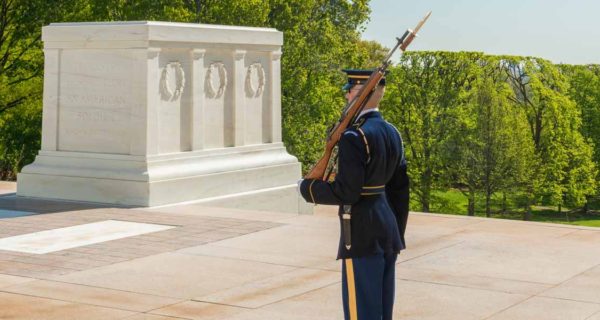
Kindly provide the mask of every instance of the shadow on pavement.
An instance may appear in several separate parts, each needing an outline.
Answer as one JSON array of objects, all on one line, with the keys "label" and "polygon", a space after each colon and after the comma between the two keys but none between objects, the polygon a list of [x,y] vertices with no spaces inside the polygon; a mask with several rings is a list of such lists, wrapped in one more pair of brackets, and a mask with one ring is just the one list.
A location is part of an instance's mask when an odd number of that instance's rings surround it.
[{"label": "shadow on pavement", "polygon": [[0,219],[50,213],[84,210],[102,208],[134,208],[131,206],[122,206],[110,204],[56,200],[26,197],[17,196],[16,193],[8,193],[0,195]]}]

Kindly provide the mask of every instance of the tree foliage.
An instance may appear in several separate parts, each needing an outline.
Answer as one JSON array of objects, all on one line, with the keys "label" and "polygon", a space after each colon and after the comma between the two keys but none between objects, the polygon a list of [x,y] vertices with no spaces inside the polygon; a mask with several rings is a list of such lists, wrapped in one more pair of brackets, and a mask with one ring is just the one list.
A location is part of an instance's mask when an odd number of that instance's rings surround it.
[{"label": "tree foliage", "polygon": [[407,52],[402,58],[399,64],[390,71],[387,98],[382,103],[385,114],[391,121],[400,127],[407,146],[407,158],[410,159],[409,172],[414,186],[412,190],[418,199],[422,211],[429,212],[432,188],[439,188],[447,183],[448,173],[445,169],[441,151],[449,135],[455,127],[458,115],[454,107],[464,103],[467,90],[476,77],[477,61],[482,54],[476,53],[433,52]]},{"label": "tree foliage", "polygon": [[475,215],[475,198],[478,193],[485,197],[486,215],[490,216],[490,200],[494,193],[526,184],[532,178],[528,169],[532,161],[532,145],[529,140],[524,114],[510,103],[512,92],[504,76],[500,58],[487,56],[479,58],[477,77],[471,84],[466,102],[455,109],[456,117],[456,125],[450,134],[442,154],[446,166],[453,185],[458,187],[466,194],[468,201],[468,215]]},{"label": "tree foliage", "polygon": [[0,171],[0,179],[5,180],[12,180],[16,179],[16,174],[24,164],[32,163],[41,145],[41,121],[42,123],[41,100],[27,100],[18,107],[7,110],[0,119],[0,168],[5,169]]},{"label": "tree foliage", "polygon": [[595,150],[594,157],[596,163],[600,163],[600,69],[600,65],[559,65],[562,72],[566,75],[570,85],[568,93],[571,98],[577,105],[581,113],[581,131],[584,137],[590,141],[593,145]]},{"label": "tree foliage", "polygon": [[[383,105],[387,117],[401,128],[406,145],[409,170],[413,183],[412,190],[423,211],[429,211],[431,202],[436,200],[431,190],[453,187],[463,191],[469,200],[468,214],[474,214],[475,197],[480,194],[486,199],[486,214],[490,215],[490,199],[495,192],[525,193],[528,205],[542,202],[552,205],[580,206],[585,202],[586,196],[595,193],[597,166],[593,160],[592,144],[582,135],[581,106],[572,99],[569,93],[569,79],[558,67],[543,59],[526,57],[489,56],[478,53],[454,52],[412,52],[404,55],[398,65],[393,68],[389,77],[390,89]],[[593,87],[586,95],[586,99],[600,89]]]},{"label": "tree foliage", "polygon": [[586,142],[581,134],[581,113],[577,105],[568,95],[569,83],[564,74],[560,72],[559,68],[548,61],[537,58],[507,58],[507,74],[515,93],[513,101],[526,112],[537,159],[535,163],[539,189],[530,190],[537,195],[547,197],[551,204],[556,205],[572,204],[576,206],[581,205],[585,202],[585,195],[594,193],[595,183],[596,167],[593,161],[591,145]]}]

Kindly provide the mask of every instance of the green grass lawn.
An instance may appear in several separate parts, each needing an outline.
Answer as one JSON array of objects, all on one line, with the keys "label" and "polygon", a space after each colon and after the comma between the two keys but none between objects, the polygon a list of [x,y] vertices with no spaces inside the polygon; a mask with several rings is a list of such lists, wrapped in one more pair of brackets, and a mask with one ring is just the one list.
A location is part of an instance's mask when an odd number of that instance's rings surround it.
[{"label": "green grass lawn", "polygon": [[[594,227],[600,227],[600,203],[593,203],[591,207],[591,213],[586,215],[582,214],[570,214],[567,218],[567,213],[571,208],[564,208],[560,214],[557,207],[547,206],[532,206],[532,221],[567,224]],[[466,196],[458,190],[451,189],[447,191],[433,191],[430,209],[431,212],[440,213],[462,215],[467,215],[468,200]],[[491,203],[492,218],[522,220],[524,212],[524,202],[526,200],[521,197],[507,197],[507,213],[501,213],[502,203],[502,196],[499,194],[493,197]],[[485,217],[485,199],[481,196],[476,198],[475,215]],[[420,205],[415,201],[411,201],[411,208],[416,211],[419,211]]]},{"label": "green grass lawn", "polygon": [[570,223],[571,224],[583,226],[596,227],[600,227],[600,219],[599,217],[595,217],[595,219],[590,220],[586,220],[584,219],[575,221]]}]

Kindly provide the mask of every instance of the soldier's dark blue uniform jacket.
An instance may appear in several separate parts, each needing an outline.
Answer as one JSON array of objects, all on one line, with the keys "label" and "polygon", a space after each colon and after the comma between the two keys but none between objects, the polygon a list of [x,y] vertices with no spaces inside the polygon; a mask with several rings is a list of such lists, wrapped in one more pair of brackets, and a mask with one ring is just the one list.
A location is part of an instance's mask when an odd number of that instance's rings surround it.
[{"label": "soldier's dark blue uniform jacket", "polygon": [[397,129],[384,120],[378,111],[371,111],[362,115],[357,121],[357,125],[346,130],[342,135],[338,145],[338,172],[333,182],[310,179],[303,180],[299,190],[306,201],[318,204],[339,205],[340,224],[344,204],[351,204],[351,247],[348,251],[343,243],[343,234],[340,238],[338,259],[355,258],[380,253],[396,253],[405,248],[404,236],[408,215],[409,183],[402,139]]}]

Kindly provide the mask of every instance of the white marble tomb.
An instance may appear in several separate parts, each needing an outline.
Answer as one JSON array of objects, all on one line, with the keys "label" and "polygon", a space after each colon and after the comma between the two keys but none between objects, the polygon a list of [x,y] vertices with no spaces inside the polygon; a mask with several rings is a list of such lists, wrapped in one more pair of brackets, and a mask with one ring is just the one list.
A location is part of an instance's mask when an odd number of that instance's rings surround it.
[{"label": "white marble tomb", "polygon": [[53,23],[41,30],[45,53],[42,146],[34,162],[24,168],[18,176],[17,195],[141,206],[157,206],[190,201],[195,201],[209,205],[308,213],[312,210],[297,194],[296,182],[301,176],[300,162],[287,152],[281,140],[281,109],[280,62],[283,34],[274,29],[162,22],[111,22],[107,23]]}]

